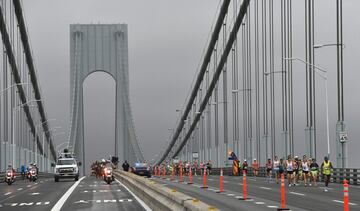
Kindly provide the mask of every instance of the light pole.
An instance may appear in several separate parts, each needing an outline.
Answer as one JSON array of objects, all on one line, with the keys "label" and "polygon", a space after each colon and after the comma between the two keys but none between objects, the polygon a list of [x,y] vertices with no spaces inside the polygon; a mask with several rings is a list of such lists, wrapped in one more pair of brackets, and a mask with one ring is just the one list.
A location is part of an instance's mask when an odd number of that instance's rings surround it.
[{"label": "light pole", "polygon": [[[281,146],[281,150],[283,154],[279,157],[285,157],[290,154],[291,154],[292,150],[291,149],[293,145],[293,143],[289,143],[289,135],[287,119],[287,103],[286,96],[287,96],[284,92],[284,86],[281,88],[283,89],[282,94],[282,130],[283,148]],[[265,72],[263,73],[265,76],[266,77],[272,74],[284,74],[283,78],[286,78],[286,72],[285,70],[281,70],[279,71]],[[272,144],[271,148],[275,150],[275,146],[272,146],[275,144],[275,140],[272,140]],[[277,156],[276,150],[274,151],[272,151],[272,157]],[[273,114],[271,118],[275,117],[274,116]],[[276,120],[270,120],[273,122]]]},{"label": "light pole", "polygon": [[[327,151],[327,155],[330,160],[330,148],[329,144],[330,140],[329,139],[329,118],[328,101],[328,88],[327,77],[326,77],[322,75],[318,74],[321,77],[325,80],[325,84],[326,100],[326,110],[327,116],[326,114],[327,124],[327,146],[328,144]],[[323,44],[313,45],[314,49],[319,49],[323,47],[329,47],[334,46],[339,47],[337,46],[342,46],[342,48],[345,48],[345,45],[341,43],[333,43],[331,44]]]},{"label": "light pole", "polygon": [[[318,72],[314,72],[318,75],[325,80],[325,93],[326,111],[326,118],[327,142],[327,154],[330,158],[330,150],[329,125],[329,116],[328,99],[328,84],[327,77],[322,75]],[[321,67],[314,65],[303,60],[298,58],[283,58],[286,60],[297,60],[304,63],[309,66],[311,66],[316,70],[318,70],[325,74],[327,74],[328,71]],[[325,46],[333,46],[329,44],[330,45],[322,45]]]},{"label": "light pole", "polygon": [[[16,111],[20,108],[24,106],[30,104],[28,103],[40,101],[42,100],[31,100],[29,101],[19,105],[18,106],[14,108],[13,106],[12,111],[12,119],[13,117],[12,126],[12,143],[13,147],[12,152],[12,159],[13,157],[12,165],[14,169],[16,166],[16,155],[15,157],[16,152],[15,135],[15,119]],[[11,88],[11,86],[4,90],[2,91],[6,91],[6,90]],[[19,84],[21,83],[17,84],[15,85],[21,85]],[[28,107],[33,107],[31,106],[30,106]],[[12,87],[14,86],[13,84]]]},{"label": "light pole", "polygon": [[[56,121],[56,119],[49,119],[47,120],[42,122],[35,126],[35,138],[37,135],[37,127],[41,126],[46,123],[52,121]],[[44,164],[45,155],[44,157],[45,148],[45,144],[44,146],[45,142],[44,143],[45,136],[45,132],[43,132],[42,140],[43,144],[43,166]],[[48,145],[48,155],[49,157],[49,153],[50,145]]]},{"label": "light pole", "polygon": [[[0,92],[0,96],[7,91],[15,86],[22,85],[20,86],[25,85],[30,85],[27,83],[17,83],[15,84],[10,85],[12,86],[6,87],[6,88],[1,90]],[[2,170],[3,168],[3,164],[1,160],[0,162],[0,170]],[[0,153],[2,150],[2,141],[0,141]],[[4,159],[6,163],[6,149],[4,151],[5,156],[4,157],[5,159]],[[7,130],[6,132],[4,128],[4,133],[7,133]],[[6,164],[5,162],[4,168],[5,168]],[[6,122],[5,124],[7,124]]]},{"label": "light pole", "polygon": [[[235,149],[232,151],[236,151],[234,152],[237,153],[237,156],[240,156],[239,144],[239,140],[235,140],[234,138],[233,143],[233,145]],[[236,94],[240,92],[243,93],[247,91],[252,92],[252,89],[235,89],[231,91],[232,93]],[[247,151],[249,149],[245,149],[246,154],[244,155],[247,159],[251,160],[252,157],[252,156],[249,157],[251,157],[250,159],[249,159]],[[252,155],[252,147],[249,148],[251,148],[250,153]],[[244,148],[245,146],[245,142],[248,140],[244,140]],[[251,137],[250,140],[251,141]],[[251,144],[253,143],[249,143]]]}]

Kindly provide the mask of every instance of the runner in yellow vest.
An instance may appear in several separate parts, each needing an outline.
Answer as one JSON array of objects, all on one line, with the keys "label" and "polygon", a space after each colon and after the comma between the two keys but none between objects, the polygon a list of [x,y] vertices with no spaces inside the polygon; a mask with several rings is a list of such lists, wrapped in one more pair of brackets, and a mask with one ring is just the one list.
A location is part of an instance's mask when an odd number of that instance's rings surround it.
[{"label": "runner in yellow vest", "polygon": [[322,173],[324,177],[325,183],[325,187],[324,191],[327,192],[328,190],[328,185],[330,181],[331,175],[331,169],[333,168],[332,164],[328,159],[328,157],[326,157],[325,156],[324,161],[321,166]]}]

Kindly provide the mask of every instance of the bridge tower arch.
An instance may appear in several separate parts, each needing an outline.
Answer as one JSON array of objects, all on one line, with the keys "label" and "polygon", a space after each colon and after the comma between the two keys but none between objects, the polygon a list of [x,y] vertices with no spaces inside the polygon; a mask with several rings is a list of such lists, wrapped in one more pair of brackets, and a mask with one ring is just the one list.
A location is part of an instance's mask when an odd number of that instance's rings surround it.
[{"label": "bridge tower arch", "polygon": [[[131,111],[129,96],[129,76],[128,53],[128,45],[127,24],[72,24],[70,27],[70,119],[69,150],[75,153],[79,161],[85,164],[84,122],[83,97],[83,83],[87,76],[97,71],[101,71],[107,73],[113,77],[116,84],[115,115],[115,141],[114,145],[115,151],[115,155],[119,157],[120,164],[125,160],[132,162],[139,160],[143,160],[142,152],[140,150],[135,132]],[[87,167],[83,164],[83,173]]]}]

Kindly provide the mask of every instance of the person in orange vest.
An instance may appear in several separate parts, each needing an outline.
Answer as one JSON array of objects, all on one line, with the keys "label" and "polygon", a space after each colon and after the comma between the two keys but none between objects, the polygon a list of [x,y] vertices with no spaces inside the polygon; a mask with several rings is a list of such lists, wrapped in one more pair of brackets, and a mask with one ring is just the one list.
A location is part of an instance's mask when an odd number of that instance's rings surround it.
[{"label": "person in orange vest", "polygon": [[253,173],[256,181],[256,177],[258,176],[259,169],[259,165],[256,159],[255,157],[252,164]]}]

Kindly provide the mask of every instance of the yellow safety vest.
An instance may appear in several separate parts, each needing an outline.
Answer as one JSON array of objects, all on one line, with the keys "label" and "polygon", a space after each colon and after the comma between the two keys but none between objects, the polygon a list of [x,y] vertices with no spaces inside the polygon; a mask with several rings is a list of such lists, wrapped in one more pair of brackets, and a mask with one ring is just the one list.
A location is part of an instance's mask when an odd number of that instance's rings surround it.
[{"label": "yellow safety vest", "polygon": [[327,164],[324,160],[323,167],[323,174],[326,175],[330,175],[331,173],[330,165],[330,161],[327,162]]}]

